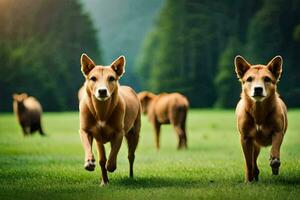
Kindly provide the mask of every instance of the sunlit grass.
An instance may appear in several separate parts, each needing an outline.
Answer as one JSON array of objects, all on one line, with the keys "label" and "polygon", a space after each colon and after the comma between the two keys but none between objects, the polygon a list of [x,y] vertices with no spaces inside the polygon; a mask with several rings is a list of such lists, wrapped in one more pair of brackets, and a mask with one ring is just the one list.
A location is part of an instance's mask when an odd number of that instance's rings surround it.
[{"label": "sunlit grass", "polygon": [[[109,174],[110,185],[103,188],[99,187],[100,181],[100,167],[97,166],[96,171],[91,173],[83,170],[83,161],[84,155],[78,132],[79,121],[77,113],[46,113],[43,119],[45,132],[49,135],[44,138],[37,134],[24,138],[14,116],[10,114],[0,114],[0,199],[135,199],[207,199],[298,199],[300,192],[300,137],[299,133],[300,127],[300,110],[293,110],[289,112],[289,128],[282,146],[282,165],[279,177],[272,176],[268,162],[269,148],[262,150],[259,160],[259,165],[261,173],[259,182],[247,185],[243,183],[244,179],[244,162],[235,123],[234,111],[202,110],[191,110],[188,119],[188,151],[176,151],[177,138],[171,126],[162,126],[161,150],[157,152],[154,147],[154,140],[150,124],[144,116],[140,141],[136,154],[136,159],[134,167],[135,176],[133,180],[128,178],[128,172],[127,148],[124,142],[118,157],[118,167],[115,172]],[[109,145],[105,146],[109,149]]]}]

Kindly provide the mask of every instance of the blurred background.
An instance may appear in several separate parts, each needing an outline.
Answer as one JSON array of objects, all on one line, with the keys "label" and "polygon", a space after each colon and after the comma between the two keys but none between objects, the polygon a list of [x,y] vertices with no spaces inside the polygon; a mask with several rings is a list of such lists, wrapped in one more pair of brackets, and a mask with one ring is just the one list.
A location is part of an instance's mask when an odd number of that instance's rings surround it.
[{"label": "blurred background", "polygon": [[121,83],[129,85],[138,91],[149,90],[156,93],[179,91],[188,97],[192,107],[204,107],[231,108],[235,106],[239,98],[240,86],[235,74],[233,61],[236,54],[241,54],[252,64],[266,64],[276,55],[280,54],[284,58],[283,73],[279,87],[279,91],[289,107],[300,107],[300,0],[254,0],[250,1],[242,0],[120,0],[0,0],[0,112],[12,111],[12,94],[16,92],[25,92],[38,98],[46,111],[78,110],[77,91],[84,81],[80,68],[80,57],[83,52],[87,53],[97,64],[108,65],[121,54],[125,55],[127,60],[126,73],[122,78]]}]

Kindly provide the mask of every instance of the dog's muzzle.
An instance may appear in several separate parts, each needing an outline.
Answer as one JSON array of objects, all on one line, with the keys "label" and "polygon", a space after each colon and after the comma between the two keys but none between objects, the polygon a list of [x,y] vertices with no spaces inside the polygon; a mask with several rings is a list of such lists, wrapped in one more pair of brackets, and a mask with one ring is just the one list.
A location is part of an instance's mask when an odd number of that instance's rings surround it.
[{"label": "dog's muzzle", "polygon": [[107,89],[105,88],[99,88],[95,93],[95,97],[100,101],[106,101],[109,97],[109,93]]},{"label": "dog's muzzle", "polygon": [[263,88],[261,87],[255,87],[254,89],[254,93],[253,97],[257,97],[255,96],[259,97],[263,97]]},{"label": "dog's muzzle", "polygon": [[98,89],[98,96],[101,98],[106,98],[108,96],[107,91],[107,89]]}]

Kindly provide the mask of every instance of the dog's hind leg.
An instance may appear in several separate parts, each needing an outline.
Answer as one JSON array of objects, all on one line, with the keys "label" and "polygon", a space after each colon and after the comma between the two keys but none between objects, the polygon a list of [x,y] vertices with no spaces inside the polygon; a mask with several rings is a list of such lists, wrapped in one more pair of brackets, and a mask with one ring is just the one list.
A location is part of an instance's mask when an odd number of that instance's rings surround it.
[{"label": "dog's hind leg", "polygon": [[172,114],[170,114],[169,119],[170,117],[171,124],[173,124],[175,130],[178,137],[178,144],[177,149],[187,148],[187,143],[186,130],[185,125],[186,127],[186,115],[187,111],[185,107],[179,106],[180,107],[175,107]]},{"label": "dog's hind leg", "polygon": [[255,180],[258,181],[259,179],[259,170],[257,164],[257,159],[260,152],[260,147],[256,145],[254,145],[253,154],[253,175]]},{"label": "dog's hind leg", "polygon": [[135,158],[135,151],[139,140],[139,136],[141,124],[140,119],[137,119],[133,128],[128,132],[126,136],[128,147],[128,156],[130,172],[129,173],[129,177],[133,178],[133,166]]},{"label": "dog's hind leg", "polygon": [[23,125],[22,126],[23,135],[26,136],[30,134],[30,127]]},{"label": "dog's hind leg", "polygon": [[153,121],[155,134],[155,139],[156,149],[159,150],[160,148],[160,132],[161,124],[159,122],[155,121],[154,123]]},{"label": "dog's hind leg", "polygon": [[272,145],[270,159],[270,167],[271,165],[273,175],[278,175],[279,173],[279,168],[281,163],[280,162],[280,147],[282,143],[283,139],[283,133],[281,132],[276,132],[272,137]]},{"label": "dog's hind leg", "polygon": [[182,147],[185,147],[183,148],[187,149],[187,140],[186,125],[186,119],[187,111],[186,111],[181,114],[182,116],[182,118],[180,122],[181,124],[181,128],[183,133],[182,140],[182,145],[181,143]]},{"label": "dog's hind leg", "polygon": [[185,145],[185,133],[181,127],[179,126],[181,125],[174,125],[174,128],[178,137],[178,144],[177,149],[182,149]]},{"label": "dog's hind leg", "polygon": [[39,123],[38,128],[40,135],[45,136],[46,136],[46,135],[42,128],[41,123]]},{"label": "dog's hind leg", "polygon": [[101,182],[101,186],[107,185],[109,183],[109,179],[108,179],[106,167],[105,167],[107,159],[106,160],[105,148],[103,144],[99,142],[97,142],[97,150],[98,154],[99,162],[101,168],[102,176]]}]

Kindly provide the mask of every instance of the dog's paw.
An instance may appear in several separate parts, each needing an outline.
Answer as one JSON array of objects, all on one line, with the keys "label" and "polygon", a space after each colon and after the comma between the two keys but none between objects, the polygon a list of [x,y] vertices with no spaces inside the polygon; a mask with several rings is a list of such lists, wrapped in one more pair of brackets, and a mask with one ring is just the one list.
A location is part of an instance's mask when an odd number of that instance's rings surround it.
[{"label": "dog's paw", "polygon": [[103,187],[109,185],[109,181],[106,181],[102,180],[100,186],[101,187]]},{"label": "dog's paw", "polygon": [[279,173],[279,168],[281,163],[279,159],[280,158],[272,158],[270,162],[270,165],[272,169],[272,174],[274,175],[278,175]]},{"label": "dog's paw", "polygon": [[251,181],[246,179],[244,182],[245,185],[250,185],[254,183],[254,181],[252,179]]},{"label": "dog's paw", "polygon": [[113,163],[108,161],[106,164],[106,167],[107,171],[112,172],[114,172],[115,171],[117,167],[115,162]]},{"label": "dog's paw", "polygon": [[94,171],[95,167],[95,160],[90,160],[90,159],[86,161],[84,165],[84,168],[88,171]]}]

